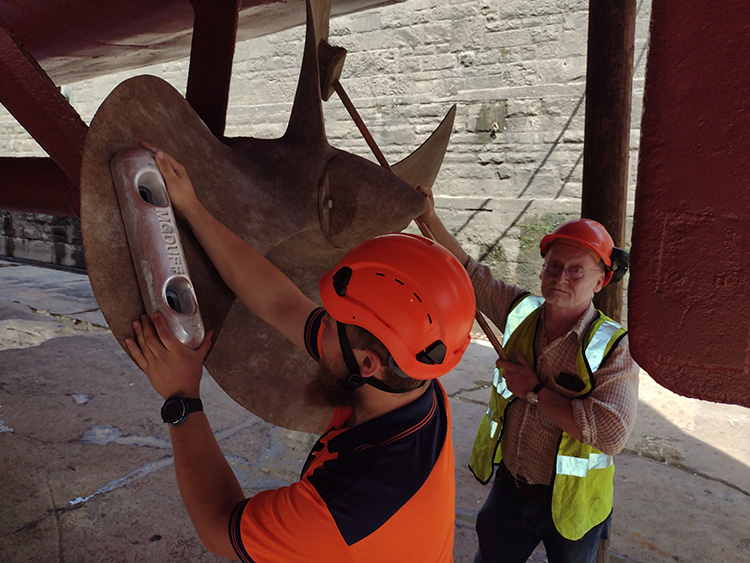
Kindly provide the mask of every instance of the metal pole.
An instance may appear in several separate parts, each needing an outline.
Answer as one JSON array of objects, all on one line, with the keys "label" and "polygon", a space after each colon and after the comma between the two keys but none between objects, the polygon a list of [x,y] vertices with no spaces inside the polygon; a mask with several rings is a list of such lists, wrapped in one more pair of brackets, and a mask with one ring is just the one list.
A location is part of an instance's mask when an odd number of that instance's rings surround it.
[{"label": "metal pole", "polygon": [[186,99],[217,138],[223,139],[224,135],[234,52],[239,18],[240,0],[191,0],[195,15],[186,94]]}]

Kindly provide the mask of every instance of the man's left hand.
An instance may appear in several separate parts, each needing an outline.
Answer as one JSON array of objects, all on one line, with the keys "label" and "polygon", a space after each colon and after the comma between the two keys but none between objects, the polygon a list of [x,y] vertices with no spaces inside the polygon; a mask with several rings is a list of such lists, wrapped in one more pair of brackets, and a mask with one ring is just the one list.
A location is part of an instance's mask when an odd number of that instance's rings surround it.
[{"label": "man's left hand", "polygon": [[156,312],[152,322],[146,315],[142,315],[139,321],[134,321],[133,325],[137,342],[129,338],[125,338],[126,345],[135,362],[146,374],[155,390],[165,399],[175,395],[194,398],[199,398],[203,363],[211,345],[211,331],[208,331],[200,347],[194,350],[180,342],[171,332],[162,314]]},{"label": "man's left hand", "polygon": [[539,383],[539,379],[536,373],[531,367],[521,353],[517,349],[515,356],[518,363],[507,361],[500,359],[496,360],[496,366],[504,371],[503,375],[505,379],[508,389],[515,395],[521,397],[525,397],[528,392],[532,391],[535,386]]}]

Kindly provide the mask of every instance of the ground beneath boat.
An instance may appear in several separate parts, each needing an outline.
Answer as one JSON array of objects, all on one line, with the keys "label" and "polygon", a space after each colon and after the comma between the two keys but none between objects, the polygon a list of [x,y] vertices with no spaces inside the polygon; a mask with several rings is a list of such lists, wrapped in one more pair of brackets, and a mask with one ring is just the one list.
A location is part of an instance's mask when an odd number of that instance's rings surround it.
[{"label": "ground beneath boat", "polygon": [[[221,560],[207,553],[194,532],[176,488],[168,431],[158,416],[161,400],[108,331],[85,275],[0,260],[0,536],[0,562],[203,561]],[[750,560],[750,409],[683,398],[658,385],[642,372],[638,422],[626,449],[616,457],[615,504],[610,551],[610,561],[661,562],[746,562]],[[222,448],[248,495],[295,481],[315,436],[275,427],[249,413],[233,401],[207,375],[201,389],[207,411]],[[474,519],[489,489],[478,484],[465,467],[478,421],[485,408],[495,355],[490,345],[476,337],[458,368],[441,380],[451,398],[457,484],[455,561],[472,562],[476,546]],[[547,561],[541,547],[530,560]]]}]

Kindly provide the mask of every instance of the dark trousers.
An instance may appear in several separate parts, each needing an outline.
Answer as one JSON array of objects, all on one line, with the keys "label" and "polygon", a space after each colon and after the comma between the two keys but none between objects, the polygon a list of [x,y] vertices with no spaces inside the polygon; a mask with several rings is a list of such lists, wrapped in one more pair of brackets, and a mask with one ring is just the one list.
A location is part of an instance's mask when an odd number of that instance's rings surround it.
[{"label": "dark trousers", "polygon": [[473,563],[523,563],[528,559],[541,540],[544,544],[549,563],[594,563],[600,539],[608,539],[611,520],[611,513],[604,522],[593,528],[577,541],[568,540],[558,533],[552,520],[551,509],[552,487],[535,486],[520,491],[508,470],[501,465],[488,497],[478,514],[476,524],[479,547]]}]

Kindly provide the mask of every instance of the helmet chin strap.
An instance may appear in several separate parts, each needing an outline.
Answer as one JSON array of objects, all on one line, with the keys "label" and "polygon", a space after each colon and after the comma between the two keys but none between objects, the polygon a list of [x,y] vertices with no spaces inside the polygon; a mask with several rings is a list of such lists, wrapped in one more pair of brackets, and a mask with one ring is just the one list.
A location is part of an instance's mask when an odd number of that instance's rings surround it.
[{"label": "helmet chin strap", "polygon": [[[381,380],[372,376],[368,377],[364,377],[360,374],[360,370],[346,334],[346,325],[337,321],[337,329],[340,347],[344,361],[350,374],[347,383],[350,388],[355,389],[367,384],[385,392],[397,394],[407,393],[415,389],[401,390],[396,390]],[[422,386],[427,381],[423,381],[418,388]]]}]

